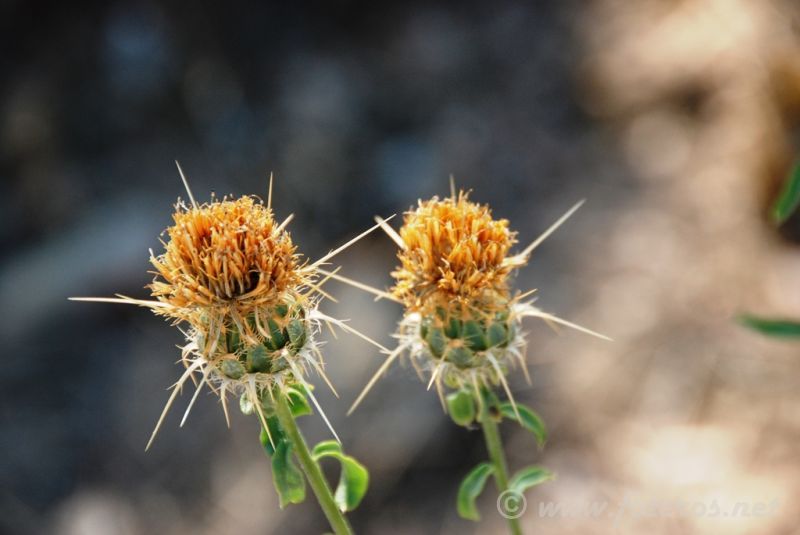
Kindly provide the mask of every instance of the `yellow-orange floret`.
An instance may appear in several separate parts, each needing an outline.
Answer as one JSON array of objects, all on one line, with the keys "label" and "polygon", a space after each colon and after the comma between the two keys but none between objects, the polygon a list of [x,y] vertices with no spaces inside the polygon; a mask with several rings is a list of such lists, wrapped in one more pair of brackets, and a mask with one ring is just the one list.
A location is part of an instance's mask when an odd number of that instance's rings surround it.
[{"label": "yellow-orange floret", "polygon": [[173,216],[174,224],[166,230],[168,237],[163,254],[150,260],[158,272],[150,287],[153,297],[172,306],[168,309],[186,317],[187,309],[234,305],[242,315],[247,315],[247,309],[275,303],[286,290],[297,286],[304,280],[298,269],[298,259],[290,235],[276,223],[271,210],[252,197],[245,196],[235,200],[214,201],[195,207],[187,207],[179,203]]},{"label": "yellow-orange floret", "polygon": [[399,235],[405,246],[398,254],[401,264],[392,274],[397,281],[392,291],[393,295],[401,300],[409,311],[428,312],[437,306],[457,303],[484,308],[498,302],[506,302],[509,296],[508,275],[517,265],[504,261],[510,249],[516,242],[515,232],[509,231],[507,219],[493,220],[490,207],[469,201],[467,193],[462,192],[456,197],[420,201],[416,209],[406,213]]}]

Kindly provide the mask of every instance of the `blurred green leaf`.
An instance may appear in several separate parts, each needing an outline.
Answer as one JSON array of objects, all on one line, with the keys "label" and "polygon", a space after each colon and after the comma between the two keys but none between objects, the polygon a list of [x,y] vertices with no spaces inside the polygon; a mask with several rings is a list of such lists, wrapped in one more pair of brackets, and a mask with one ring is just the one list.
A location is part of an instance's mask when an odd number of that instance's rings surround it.
[{"label": "blurred green leaf", "polygon": [[457,507],[458,513],[462,518],[475,521],[480,520],[480,516],[475,503],[476,499],[484,489],[487,480],[494,471],[493,465],[487,462],[484,462],[475,467],[464,479],[459,488],[457,498]]},{"label": "blurred green leaf", "polygon": [[509,482],[509,489],[522,496],[526,490],[554,478],[554,474],[542,467],[538,466],[528,466],[515,473]]},{"label": "blurred green leaf", "polygon": [[340,444],[333,440],[319,442],[312,450],[312,456],[315,461],[319,461],[322,457],[333,457],[340,461],[341,467],[340,479],[334,494],[334,498],[340,510],[344,512],[350,511],[356,508],[363,498],[368,488],[369,476],[367,469],[354,458],[343,453]]},{"label": "blurred green leaf", "polygon": [[281,441],[286,440],[285,435],[276,416],[266,418],[269,429],[269,435],[262,425],[260,436],[260,441],[268,456],[272,456],[274,452],[273,444],[276,444]]},{"label": "blurred green leaf", "polygon": [[783,224],[795,211],[800,203],[800,163],[797,163],[793,168],[781,192],[772,209],[772,217],[775,224]]},{"label": "blurred green leaf", "polygon": [[306,396],[306,392],[303,386],[297,385],[298,386],[288,387],[286,391],[292,415],[296,418],[300,416],[313,414],[313,412],[309,404]]},{"label": "blurred green leaf", "polygon": [[777,337],[790,338],[800,337],[800,321],[780,319],[769,319],[745,314],[739,317],[739,322],[744,325],[750,328],[769,336]]},{"label": "blurred green leaf", "polygon": [[516,406],[519,413],[519,420],[511,402],[504,402],[500,404],[500,410],[502,415],[507,418],[518,421],[520,425],[534,434],[536,438],[539,448],[543,447],[547,439],[547,434],[546,427],[543,420],[535,411],[524,405],[517,403]]},{"label": "blurred green leaf", "polygon": [[453,421],[459,425],[466,426],[470,425],[474,421],[476,414],[475,402],[472,394],[464,390],[459,390],[448,395],[447,398],[448,411]]},{"label": "blurred green leaf", "polygon": [[291,456],[291,445],[289,441],[285,440],[281,440],[277,442],[274,453],[272,456],[272,473],[274,486],[279,496],[280,507],[282,508],[291,503],[297,504],[303,502],[305,498],[305,482],[303,474],[297,466]]}]

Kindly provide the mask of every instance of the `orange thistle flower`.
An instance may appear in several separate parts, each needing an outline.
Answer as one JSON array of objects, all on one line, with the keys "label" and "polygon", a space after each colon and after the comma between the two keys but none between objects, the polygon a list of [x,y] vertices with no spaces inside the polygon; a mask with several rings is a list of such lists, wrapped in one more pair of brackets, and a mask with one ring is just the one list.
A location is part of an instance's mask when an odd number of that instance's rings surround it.
[{"label": "orange thistle flower", "polygon": [[187,343],[182,349],[182,361],[186,370],[175,384],[146,448],[151,445],[167,413],[186,381],[200,374],[200,381],[181,422],[182,426],[205,383],[219,396],[228,423],[227,392],[242,394],[242,410],[257,412],[265,432],[269,433],[262,399],[272,397],[275,387],[285,395],[298,394],[309,397],[332,432],[336,436],[305,378],[310,368],[316,370],[335,393],[323,370],[323,360],[315,337],[322,322],[337,326],[368,341],[387,353],[385,348],[341,321],[318,311],[318,303],[323,296],[336,301],[320,288],[329,278],[320,280],[320,266],[379,226],[375,226],[313,263],[302,261],[286,228],[293,216],[278,224],[271,208],[271,180],[267,205],[253,197],[213,199],[209,203],[197,204],[181,171],[191,205],[178,200],[173,217],[174,224],[165,231],[164,252],[157,257],[150,251],[150,261],[156,270],[153,282],[148,286],[155,301],[140,300],[120,295],[114,298],[72,298],[76,300],[124,303],[147,307],[179,324],[188,324]]},{"label": "orange thistle flower", "polygon": [[491,306],[499,299],[507,299],[509,292],[507,278],[515,266],[504,262],[508,252],[515,242],[515,233],[509,230],[507,219],[494,220],[488,207],[469,202],[467,193],[462,192],[456,197],[440,200],[436,197],[427,201],[420,201],[417,210],[406,212],[399,236],[404,246],[398,254],[402,266],[392,273],[397,282],[392,293],[403,302],[407,310],[420,311],[455,300],[465,306],[477,301]]},{"label": "orange thistle flower", "polygon": [[417,208],[405,213],[403,224],[398,233],[382,220],[377,223],[398,244],[400,265],[392,274],[397,284],[387,293],[335,274],[331,277],[403,304],[406,309],[397,336],[400,341],[366,386],[351,408],[352,412],[394,360],[406,353],[419,374],[429,374],[428,388],[435,384],[444,407],[444,385],[455,389],[472,388],[478,396],[481,388],[502,385],[510,401],[514,402],[505,377],[510,367],[519,364],[527,378],[524,356],[526,342],[521,321],[528,317],[539,317],[548,322],[558,323],[604,339],[609,338],[533,307],[534,299],[525,300],[536,290],[511,295],[509,275],[527,263],[533,250],[572,215],[584,202],[576,204],[528,247],[515,254],[509,254],[517,240],[506,219],[494,219],[488,206],[471,202],[465,192],[456,193],[453,186],[450,198],[419,201]]}]

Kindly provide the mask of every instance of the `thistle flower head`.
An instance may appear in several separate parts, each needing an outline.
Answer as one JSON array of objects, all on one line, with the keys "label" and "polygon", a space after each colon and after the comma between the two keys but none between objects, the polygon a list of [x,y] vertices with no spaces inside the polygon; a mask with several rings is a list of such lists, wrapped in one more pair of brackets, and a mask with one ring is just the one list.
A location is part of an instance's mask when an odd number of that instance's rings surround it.
[{"label": "thistle flower head", "polygon": [[309,397],[330,428],[329,423],[305,379],[311,368],[325,379],[322,356],[315,338],[322,321],[360,336],[386,350],[348,325],[319,311],[318,304],[322,296],[329,297],[321,288],[319,266],[377,227],[372,228],[313,263],[302,262],[286,228],[292,216],[278,224],[274,218],[270,200],[266,205],[255,197],[225,198],[197,205],[181,172],[191,203],[191,207],[178,200],[173,217],[174,224],[165,230],[164,251],[156,257],[151,250],[150,261],[156,270],[153,282],[148,286],[155,301],[138,300],[122,296],[115,298],[77,298],[90,301],[119,302],[145,306],[179,324],[187,325],[181,359],[186,369],[175,385],[150,440],[149,447],[174,400],[188,379],[200,379],[181,423],[185,421],[201,389],[207,384],[220,398],[227,421],[227,393],[241,394],[243,412],[257,412],[265,430],[269,432],[266,417],[272,408],[269,401],[274,395],[300,395]]},{"label": "thistle flower head", "polygon": [[150,260],[157,270],[156,279],[150,286],[154,297],[173,306],[175,310],[186,311],[191,319],[191,310],[220,306],[234,306],[244,313],[255,307],[277,302],[285,291],[290,290],[302,282],[302,277],[298,269],[298,258],[289,233],[278,225],[271,210],[252,197],[247,196],[237,199],[206,203],[198,207],[188,207],[178,202],[173,218],[174,224],[165,231],[168,236],[163,254]]},{"label": "thistle flower head", "polygon": [[[354,410],[392,361],[407,353],[419,376],[428,375],[428,388],[435,385],[444,404],[443,385],[453,389],[471,388],[477,393],[481,388],[502,385],[513,404],[513,399],[506,380],[509,370],[519,364],[527,378],[524,356],[526,344],[522,323],[526,317],[539,317],[553,323],[560,323],[596,336],[605,337],[533,307],[533,299],[525,300],[533,291],[511,295],[510,280],[511,273],[526,264],[533,250],[583,204],[578,203],[526,248],[514,254],[509,254],[516,241],[516,236],[505,219],[494,219],[488,206],[471,202],[465,192],[456,193],[453,186],[451,196],[441,200],[437,197],[419,202],[417,207],[406,213],[402,226],[397,232],[385,224],[380,225],[398,245],[400,265],[392,274],[396,282],[390,293],[354,284],[379,296],[399,301],[406,308],[396,336],[401,340],[349,410]],[[337,277],[344,282],[354,283],[342,277]]]},{"label": "thistle flower head", "polygon": [[521,264],[505,262],[509,251],[516,241],[506,219],[494,220],[488,206],[470,202],[467,193],[462,192],[456,197],[420,201],[417,208],[406,213],[399,234],[404,246],[398,254],[401,264],[392,274],[397,282],[392,292],[411,311],[429,312],[455,300],[462,306],[470,306],[477,303],[482,307],[493,308],[498,300],[508,300],[508,275]]}]

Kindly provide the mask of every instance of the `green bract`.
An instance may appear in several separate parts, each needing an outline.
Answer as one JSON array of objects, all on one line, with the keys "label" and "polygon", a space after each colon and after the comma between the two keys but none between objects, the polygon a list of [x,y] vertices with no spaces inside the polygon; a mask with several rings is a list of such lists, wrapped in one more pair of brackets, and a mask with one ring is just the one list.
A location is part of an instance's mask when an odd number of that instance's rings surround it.
[{"label": "green bract", "polygon": [[[237,327],[233,326],[229,328],[225,339],[229,356],[220,361],[218,369],[223,376],[229,379],[238,380],[248,373],[278,373],[288,368],[285,351],[292,355],[297,354],[305,345],[310,336],[304,310],[300,306],[291,307],[286,304],[279,304],[269,309],[263,309],[261,323],[265,326],[258,333],[264,337],[262,343],[255,345],[247,345]],[[254,327],[256,322],[250,317],[249,323]]]}]

